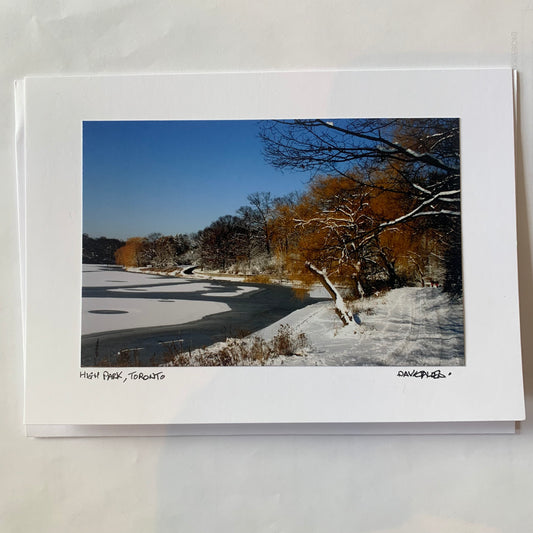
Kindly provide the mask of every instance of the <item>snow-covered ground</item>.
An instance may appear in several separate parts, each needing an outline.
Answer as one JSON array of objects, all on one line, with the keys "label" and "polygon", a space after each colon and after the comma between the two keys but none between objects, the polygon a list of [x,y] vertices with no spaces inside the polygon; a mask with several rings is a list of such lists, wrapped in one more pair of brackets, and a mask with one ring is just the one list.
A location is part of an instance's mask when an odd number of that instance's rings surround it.
[{"label": "snow-covered ground", "polygon": [[268,341],[276,334],[281,324],[288,324],[297,334],[303,332],[311,344],[305,356],[284,356],[270,360],[269,364],[277,365],[380,366],[455,366],[464,364],[464,341],[463,308],[461,301],[452,301],[438,288],[402,288],[391,291],[380,297],[370,298],[357,303],[359,325],[343,327],[330,302],[320,302],[296,311],[287,317],[255,334]]},{"label": "snow-covered ground", "polygon": [[[303,332],[310,343],[301,356],[280,356],[269,360],[268,364],[278,365],[377,366],[451,366],[464,364],[464,331],[462,302],[451,300],[438,288],[403,288],[391,291],[379,297],[373,297],[356,303],[356,325],[343,327],[330,301],[321,301],[298,310],[255,334],[269,341],[278,333],[281,324],[289,325],[296,336]],[[83,286],[96,290],[95,297],[83,297],[82,335],[118,330],[183,324],[213,314],[231,310],[229,304],[218,301],[210,301],[209,297],[231,297],[260,289],[250,286],[221,286],[214,281],[188,278],[163,278],[149,274],[125,272],[121,270],[107,269],[94,265],[83,265]],[[324,297],[325,289],[317,288],[310,293],[314,297]],[[98,295],[99,288],[117,295],[113,298]],[[165,297],[149,296],[156,293],[165,293]],[[181,297],[172,298],[172,293],[180,293]]]},{"label": "snow-covered ground", "polygon": [[[163,326],[181,324],[200,319],[211,314],[229,311],[230,307],[225,303],[201,300],[173,299],[171,297],[163,299],[151,298],[136,298],[131,296],[141,293],[148,297],[150,293],[194,293],[208,298],[221,296],[228,297],[240,295],[258,289],[248,286],[236,286],[234,290],[221,292],[220,285],[206,281],[193,282],[182,278],[163,278],[149,274],[126,272],[120,269],[110,269],[97,265],[83,265],[83,286],[94,288],[101,287],[117,294],[117,297],[83,297],[82,302],[82,335],[128,329]],[[125,293],[131,297],[120,297]]]}]

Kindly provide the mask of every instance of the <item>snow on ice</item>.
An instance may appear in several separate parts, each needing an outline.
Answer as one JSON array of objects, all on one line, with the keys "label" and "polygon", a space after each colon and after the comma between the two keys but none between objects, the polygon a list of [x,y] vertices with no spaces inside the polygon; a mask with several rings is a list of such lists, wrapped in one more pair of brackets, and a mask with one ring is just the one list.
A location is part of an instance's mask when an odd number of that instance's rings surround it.
[{"label": "snow on ice", "polygon": [[[83,297],[82,302],[82,335],[110,331],[148,327],[181,324],[200,319],[211,314],[219,313],[231,310],[227,303],[196,300],[178,300],[166,299],[162,301],[156,299],[131,297],[135,293],[151,293],[180,292],[197,293],[207,297],[220,295],[220,286],[207,281],[193,282],[178,278],[164,279],[158,276],[136,272],[126,272],[119,268],[114,269],[97,265],[83,265],[83,287],[103,287],[117,294],[116,298]],[[227,297],[235,296],[257,289],[247,286],[235,286],[234,290],[222,293]],[[121,293],[128,293],[130,297],[119,297]]]},{"label": "snow on ice", "polygon": [[167,300],[163,302],[156,300],[137,298],[83,298],[82,311],[83,311],[82,330],[82,335],[101,332],[148,327],[181,324],[200,319],[205,316],[231,310],[226,303],[185,300]]}]

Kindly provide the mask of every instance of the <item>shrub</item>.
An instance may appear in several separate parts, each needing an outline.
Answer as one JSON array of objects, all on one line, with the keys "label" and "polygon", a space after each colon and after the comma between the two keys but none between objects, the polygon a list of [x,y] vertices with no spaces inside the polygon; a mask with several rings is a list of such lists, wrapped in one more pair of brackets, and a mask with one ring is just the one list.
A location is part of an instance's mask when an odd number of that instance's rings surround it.
[{"label": "shrub", "polygon": [[288,356],[297,354],[302,349],[308,347],[308,342],[305,333],[301,333],[296,336],[290,326],[282,323],[279,328],[277,333],[273,338],[271,342],[273,351],[278,355]]}]

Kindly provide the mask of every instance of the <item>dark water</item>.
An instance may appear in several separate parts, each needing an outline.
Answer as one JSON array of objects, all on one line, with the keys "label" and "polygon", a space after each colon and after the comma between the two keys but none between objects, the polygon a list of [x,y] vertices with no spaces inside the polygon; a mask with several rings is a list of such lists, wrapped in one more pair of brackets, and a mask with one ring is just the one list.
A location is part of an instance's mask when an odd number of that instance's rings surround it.
[{"label": "dark water", "polygon": [[[101,366],[106,360],[116,365],[116,355],[119,351],[126,350],[131,358],[131,366],[153,366],[162,363],[170,348],[184,351],[210,345],[228,338],[253,333],[273,323],[294,311],[318,300],[307,297],[302,298],[296,297],[292,289],[276,285],[251,284],[236,282],[209,280],[210,289],[197,292],[184,290],[184,285],[196,283],[200,280],[180,280],[180,290],[175,292],[157,292],[157,287],[176,284],[158,276],[154,276],[160,283],[148,286],[141,284],[127,287],[128,292],[120,292],[120,298],[147,298],[160,301],[163,306],[165,300],[183,300],[186,306],[188,301],[205,301],[226,303],[232,310],[207,316],[202,319],[179,325],[143,328],[86,335],[82,336],[81,366]],[[116,298],[118,293],[109,291],[113,287],[83,287],[83,297]],[[234,296],[236,286],[250,286],[258,289],[252,292]],[[139,292],[134,289],[149,287],[150,292]]]}]

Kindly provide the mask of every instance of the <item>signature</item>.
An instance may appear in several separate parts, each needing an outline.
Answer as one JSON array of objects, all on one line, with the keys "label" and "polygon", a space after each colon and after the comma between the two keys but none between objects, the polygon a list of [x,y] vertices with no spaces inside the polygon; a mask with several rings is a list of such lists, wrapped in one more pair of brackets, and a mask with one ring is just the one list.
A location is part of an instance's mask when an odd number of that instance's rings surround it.
[{"label": "signature", "polygon": [[444,379],[452,375],[451,371],[445,374],[439,369],[431,371],[421,370],[399,370],[396,377],[409,377],[423,379]]}]

